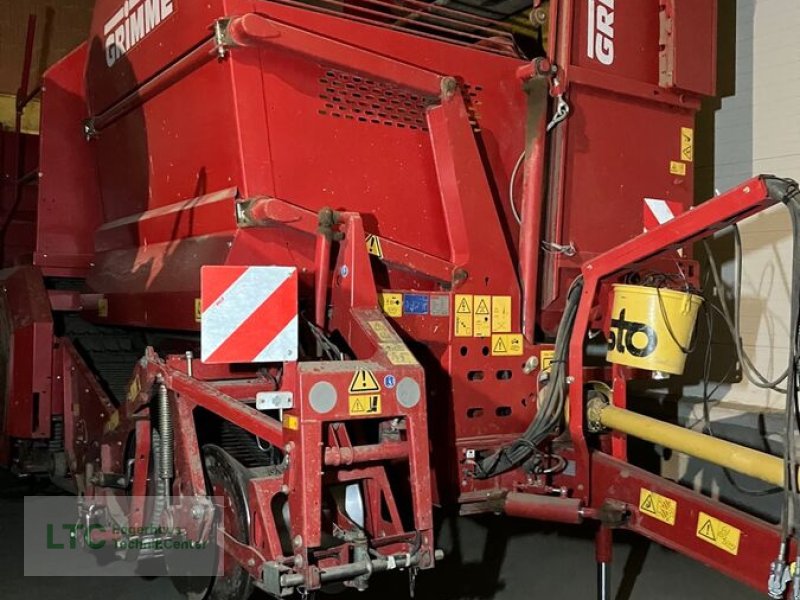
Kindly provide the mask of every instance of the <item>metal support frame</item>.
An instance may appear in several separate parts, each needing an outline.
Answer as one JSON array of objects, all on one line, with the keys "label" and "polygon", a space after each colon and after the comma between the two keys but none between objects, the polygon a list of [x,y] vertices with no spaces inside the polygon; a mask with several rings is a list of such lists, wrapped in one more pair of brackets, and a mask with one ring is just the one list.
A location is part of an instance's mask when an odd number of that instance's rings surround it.
[{"label": "metal support frame", "polygon": [[[569,428],[576,455],[576,495],[594,509],[612,506],[619,512],[626,514],[625,527],[707,564],[758,589],[763,589],[768,578],[770,562],[780,541],[780,533],[776,527],[655,475],[634,467],[625,461],[624,455],[613,457],[599,450],[591,450],[587,441],[584,390],[587,381],[584,365],[583,347],[603,280],[629,270],[663,252],[703,238],[781,201],[780,190],[770,185],[774,178],[756,177],[676,218],[584,264],[582,270],[584,285],[570,345],[569,365],[570,383],[569,405],[570,413]],[[697,535],[697,520],[700,510],[742,531],[745,540],[735,555],[711,546]],[[652,518],[638,510],[642,488],[663,495],[677,502],[677,514],[673,525]],[[615,378],[615,392],[622,388],[616,385],[616,378],[625,376],[620,371]],[[614,398],[614,404],[624,404],[624,398]]]}]

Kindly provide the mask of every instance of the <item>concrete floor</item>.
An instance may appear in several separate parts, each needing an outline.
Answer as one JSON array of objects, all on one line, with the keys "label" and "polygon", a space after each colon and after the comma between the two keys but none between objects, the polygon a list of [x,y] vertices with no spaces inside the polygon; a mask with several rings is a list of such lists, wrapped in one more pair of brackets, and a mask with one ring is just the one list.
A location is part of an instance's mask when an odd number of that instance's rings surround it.
[{"label": "concrete floor", "polygon": [[[480,519],[446,519],[441,526],[438,546],[446,550],[447,556],[434,571],[421,573],[417,581],[417,598],[421,600],[532,600],[538,598],[594,598],[595,570],[590,532],[577,528],[558,528],[525,521],[489,517]],[[0,600],[26,600],[70,597],[85,600],[176,600],[180,598],[167,579],[56,577],[23,577],[22,534],[24,496],[48,491],[32,488],[0,472],[0,575]],[[617,600],[706,599],[711,597],[729,600],[747,600],[765,597],[695,562],[635,536],[621,536],[615,548],[614,588]],[[407,576],[403,573],[393,573],[379,578],[367,593],[348,592],[337,595],[340,600],[380,598],[388,600],[408,598]]]}]

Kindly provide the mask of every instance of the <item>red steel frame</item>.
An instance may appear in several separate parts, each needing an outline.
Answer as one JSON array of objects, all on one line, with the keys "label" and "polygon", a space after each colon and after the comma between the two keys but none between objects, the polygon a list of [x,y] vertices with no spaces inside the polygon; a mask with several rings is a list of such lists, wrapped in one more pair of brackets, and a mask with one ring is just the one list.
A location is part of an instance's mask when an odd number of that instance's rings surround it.
[{"label": "red steel frame", "polygon": [[[109,301],[109,322],[196,331],[190,310],[175,312],[176,305],[191,306],[196,294],[189,283],[176,292],[141,294],[128,289],[87,294],[39,289],[36,267],[23,267],[7,276],[15,342],[34,357],[36,383],[52,376],[52,386],[41,388],[35,427],[30,428],[33,403],[21,394],[8,430],[16,437],[47,438],[52,414],[63,414],[69,465],[87,496],[99,500],[111,492],[97,484],[96,473],[122,473],[122,450],[132,435],[136,442],[131,524],[142,524],[151,444],[147,408],[156,385],[167,386],[176,425],[176,516],[206,493],[193,413],[205,408],[286,452],[289,466],[279,475],[250,479],[247,490],[252,514],[249,546],[225,533],[225,552],[259,581],[272,561],[292,568],[307,589],[319,588],[325,572],[350,562],[348,546],[320,553],[322,492],[328,484],[363,481],[370,528],[385,553],[406,553],[415,545],[421,569],[434,566],[432,506],[439,492],[430,481],[427,392],[443,382],[419,364],[394,364],[386,346],[407,348],[393,325],[408,339],[448,345],[438,364],[452,379],[449,399],[460,435],[447,432],[452,472],[440,478],[460,477],[468,451],[490,449],[512,439],[535,412],[535,398],[507,423],[474,426],[459,412],[484,389],[465,383],[466,371],[482,366],[481,339],[460,340],[431,320],[390,322],[377,307],[375,265],[387,266],[424,281],[449,297],[457,293],[505,293],[521,303],[512,329],[526,334],[525,357],[545,348],[534,344],[534,329],[558,297],[559,269],[583,273],[584,286],[570,349],[570,393],[569,442],[558,447],[575,465],[574,475],[557,477],[547,485],[529,480],[519,470],[483,483],[466,477],[455,485],[465,513],[486,510],[485,499],[506,496],[507,513],[567,522],[600,517],[609,505],[629,514],[624,526],[705,562],[754,587],[763,589],[780,535],[775,527],[627,464],[625,439],[615,434],[594,449],[586,438],[583,389],[598,371],[584,368],[583,342],[590,326],[598,323],[604,302],[602,284],[614,276],[775,204],[763,179],[756,178],[654,230],[603,253],[551,259],[545,267],[539,250],[546,225],[562,230],[564,171],[572,156],[565,142],[571,125],[568,120],[555,134],[551,191],[545,195],[547,95],[562,93],[567,85],[611,90],[623,96],[652,101],[654,91],[687,122],[698,105],[697,98],[675,89],[598,73],[572,57],[577,4],[569,0],[551,5],[551,22],[558,26],[548,55],[558,58],[561,86],[552,86],[549,60],[518,66],[517,76],[535,90],[524,163],[523,222],[519,237],[520,283],[511,251],[483,252],[479,239],[505,240],[487,171],[470,122],[470,110],[457,79],[264,14],[247,13],[224,22],[221,38],[186,32],[195,49],[159,72],[157,59],[147,59],[147,80],[135,92],[116,99],[104,94],[89,100],[95,110],[88,132],[102,135],[179,80],[199,71],[218,57],[254,49],[283,56],[300,56],[413,89],[432,101],[425,115],[448,241],[447,257],[381,236],[382,257],[373,264],[364,246],[365,226],[356,212],[313,211],[291,198],[248,196],[244,183],[108,222],[97,231],[95,251],[107,257],[134,248],[142,262],[156,261],[176,243],[211,237],[200,258],[214,264],[224,260],[263,264],[264,256],[252,250],[266,239],[264,229],[288,242],[313,240],[313,256],[297,257],[298,266],[313,272],[313,320],[322,329],[341,332],[358,360],[335,362],[306,362],[284,365],[279,389],[293,391],[294,405],[283,424],[244,403],[261,391],[276,391],[277,380],[251,372],[242,380],[226,366],[189,365],[185,356],[158,357],[152,350],[136,366],[127,402],[116,408],[68,339],[53,340],[50,309],[95,311],[101,298]],[[393,391],[383,390],[381,420],[404,419],[405,439],[353,446],[345,424],[360,419],[348,413],[346,399],[352,374],[366,367],[381,381],[387,374],[414,382],[422,392],[420,402],[410,409],[399,404]],[[709,547],[695,536],[694,521],[700,509],[741,529],[745,540],[735,558]],[[392,484],[383,465],[388,461],[408,463],[414,530],[404,531]],[[84,276],[90,259],[83,240],[75,244],[74,260],[38,252],[35,264],[49,275]],[[679,509],[674,527],[651,519],[637,511],[642,486],[677,500]],[[282,548],[271,506],[276,495],[288,496],[293,548]],[[321,380],[333,385],[339,398],[334,410],[322,416],[307,402],[311,388]],[[256,171],[262,129],[254,126],[241,131],[242,170]],[[610,368],[615,404],[624,407],[627,369]],[[230,68],[242,97],[258,96],[242,76],[246,64],[232,60]],[[74,81],[89,51],[84,47],[64,61],[64,74]],[[607,562],[611,523],[602,523],[598,535],[598,559]],[[502,383],[495,384],[507,395],[529,393],[531,379]],[[520,358],[496,359],[490,374],[519,368]],[[207,520],[186,519],[187,527],[197,536],[207,535]],[[63,172],[81,171],[81,190],[95,174],[61,162]],[[547,201],[556,206],[555,225],[542,222]],[[684,0],[660,0],[669,15]],[[70,115],[84,116],[82,103],[71,100]],[[59,231],[51,212],[42,233]],[[390,341],[376,334],[375,322],[390,332]],[[567,485],[570,498],[547,497]],[[182,284],[192,278],[188,270],[173,274]],[[540,290],[545,275],[551,279],[547,292]],[[32,320],[21,306],[34,306]],[[63,397],[63,406],[46,398]]]},{"label": "red steel frame", "polygon": [[[586,438],[584,386],[587,380],[584,364],[583,344],[592,321],[592,309],[598,301],[603,280],[626,270],[632,270],[661,253],[683,247],[782,201],[771,193],[764,177],[756,177],[652,230],[585,263],[582,268],[584,285],[571,341],[568,371],[571,377],[569,401],[570,410],[569,429],[574,446],[576,466],[575,495],[590,507],[599,510],[610,503],[618,509],[622,507],[629,515],[625,527],[698,560],[759,590],[765,590],[772,562],[781,542],[780,528],[628,464],[625,444],[615,443],[610,454],[590,448]],[[742,530],[742,543],[736,556],[712,547],[696,535],[697,516],[700,510]],[[642,487],[676,500],[678,506],[675,525],[668,525],[639,512],[640,492]],[[613,400],[615,406],[626,407],[624,390],[615,389]]]}]

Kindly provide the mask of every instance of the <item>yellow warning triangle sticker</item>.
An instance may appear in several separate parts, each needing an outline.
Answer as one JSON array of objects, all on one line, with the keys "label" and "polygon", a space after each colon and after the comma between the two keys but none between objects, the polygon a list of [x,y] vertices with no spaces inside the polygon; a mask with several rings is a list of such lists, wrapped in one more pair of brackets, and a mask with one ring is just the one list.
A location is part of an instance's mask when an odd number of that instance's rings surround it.
[{"label": "yellow warning triangle sticker", "polygon": [[381,389],[379,384],[372,372],[366,369],[362,369],[355,372],[350,384],[349,391],[352,393],[377,392]]},{"label": "yellow warning triangle sticker", "polygon": [[463,314],[467,314],[471,313],[471,310],[469,304],[466,299],[462,299],[461,302],[458,307],[456,312],[459,313]]},{"label": "yellow warning triangle sticker", "polygon": [[702,526],[698,532],[698,535],[706,538],[712,541],[716,541],[716,536],[714,532],[712,524],[710,520],[707,520],[705,524]]},{"label": "yellow warning triangle sticker", "polygon": [[365,410],[363,406],[360,401],[361,400],[355,400],[351,408],[351,412],[364,412]]},{"label": "yellow warning triangle sticker", "polygon": [[495,353],[503,353],[507,352],[507,349],[503,341],[503,337],[498,337],[497,342],[494,347],[494,349],[493,349]]},{"label": "yellow warning triangle sticker", "polygon": [[489,310],[487,304],[485,300],[481,299],[475,311],[476,314],[483,315],[487,315],[489,314]]},{"label": "yellow warning triangle sticker", "polygon": [[368,253],[381,258],[383,257],[382,246],[379,237],[373,234],[369,234],[366,239],[366,244]]},{"label": "yellow warning triangle sticker", "polygon": [[641,504],[640,509],[644,511],[652,514],[656,514],[656,511],[652,496],[652,495],[648,494],[645,499],[643,503]]}]

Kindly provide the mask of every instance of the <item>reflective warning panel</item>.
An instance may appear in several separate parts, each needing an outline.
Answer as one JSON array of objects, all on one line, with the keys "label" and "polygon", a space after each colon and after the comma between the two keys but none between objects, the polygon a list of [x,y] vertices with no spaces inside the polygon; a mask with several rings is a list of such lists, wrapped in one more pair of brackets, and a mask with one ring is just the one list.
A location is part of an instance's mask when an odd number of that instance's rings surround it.
[{"label": "reflective warning panel", "polygon": [[677,513],[677,502],[665,496],[656,493],[641,487],[640,496],[639,509],[641,513],[656,519],[670,525],[675,525]]},{"label": "reflective warning panel", "polygon": [[720,549],[733,555],[738,555],[741,534],[741,530],[703,512],[699,512],[696,531],[696,536],[700,539]]},{"label": "reflective warning panel", "polygon": [[298,356],[298,289],[297,270],[293,267],[259,266],[204,266],[201,270],[201,359],[207,363],[239,363],[296,361]]}]

